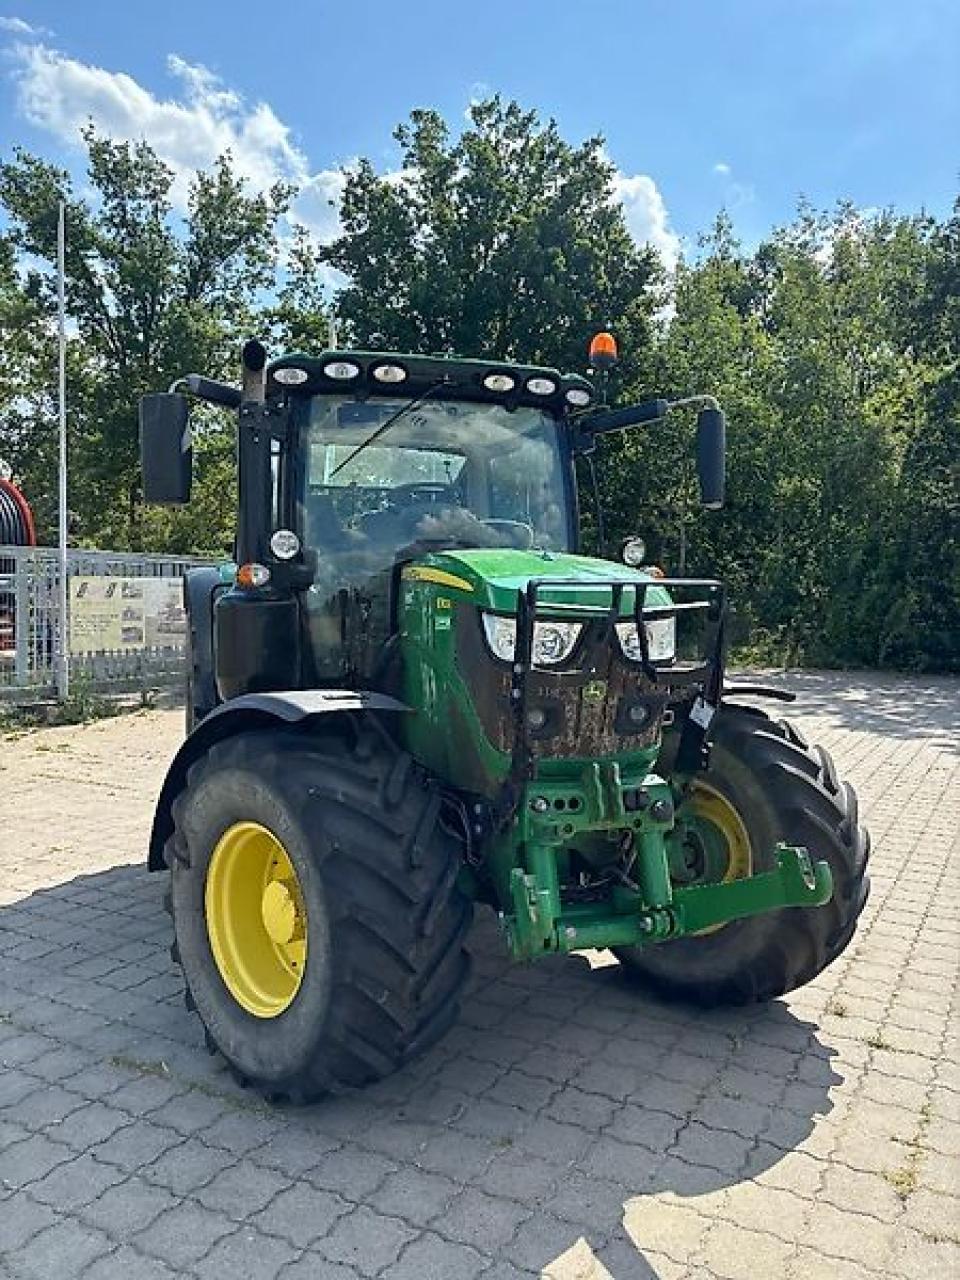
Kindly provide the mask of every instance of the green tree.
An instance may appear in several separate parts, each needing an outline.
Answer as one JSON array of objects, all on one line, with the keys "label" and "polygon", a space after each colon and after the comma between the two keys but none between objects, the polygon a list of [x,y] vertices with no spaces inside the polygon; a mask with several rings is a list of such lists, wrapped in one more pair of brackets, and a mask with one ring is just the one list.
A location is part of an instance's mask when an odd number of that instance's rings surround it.
[{"label": "green tree", "polygon": [[321,255],[348,279],[336,302],[338,312],[356,343],[398,350],[445,351],[581,368],[592,331],[613,324],[622,338],[625,355],[624,379],[634,378],[649,360],[660,273],[655,254],[634,244],[614,195],[614,170],[598,137],[574,146],[564,140],[553,120],[543,124],[535,113],[497,97],[471,106],[469,127],[455,140],[437,112],[419,109],[395,133],[402,155],[400,173],[380,177],[366,159],[347,171],[342,206],[342,233]]},{"label": "green tree", "polygon": [[[263,195],[249,195],[226,155],[191,181],[182,226],[174,218],[172,200],[174,175],[146,144],[106,140],[87,128],[89,198],[78,196],[66,172],[23,150],[0,166],[0,202],[10,222],[9,244],[38,265],[29,270],[24,291],[48,318],[52,309],[58,201],[65,200],[67,228],[66,281],[67,308],[72,329],[69,395],[71,427],[71,507],[77,510],[79,539],[121,549],[182,542],[187,529],[201,547],[221,545],[226,535],[222,523],[198,522],[196,513],[145,512],[140,494],[136,405],[140,394],[169,384],[177,374],[195,368],[214,373],[228,369],[260,294],[274,283],[276,221],[290,194],[282,185]],[[214,501],[224,482],[224,461],[232,447],[226,428],[212,424],[199,434],[198,510],[220,511],[223,503]],[[55,491],[54,477],[48,471],[40,491]],[[33,435],[50,425],[46,417],[34,420]]]}]

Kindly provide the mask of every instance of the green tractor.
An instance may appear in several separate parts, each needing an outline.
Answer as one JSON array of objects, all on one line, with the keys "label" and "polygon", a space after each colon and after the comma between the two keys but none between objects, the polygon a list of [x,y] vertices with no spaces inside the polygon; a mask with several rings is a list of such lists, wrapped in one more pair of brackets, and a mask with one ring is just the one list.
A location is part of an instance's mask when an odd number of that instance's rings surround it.
[{"label": "green tractor", "polygon": [[[188,574],[188,735],[168,771],[155,814],[148,866],[171,871],[168,899],[188,1002],[236,1076],[273,1099],[305,1103],[332,1089],[378,1080],[438,1039],[454,1022],[470,966],[464,944],[476,902],[492,906],[515,959],[609,947],[629,979],[666,997],[712,1005],[770,1000],[810,980],[847,947],[867,896],[867,844],[851,786],[839,780],[830,756],[786,723],[728,698],[738,692],[784,698],[776,689],[723,683],[725,600],[719,581],[663,578],[631,543],[617,562],[580,555],[574,461],[604,433],[654,424],[669,413],[697,409],[697,464],[704,506],[723,504],[724,416],[712,398],[594,407],[595,381],[545,368],[450,357],[335,350],[268,361],[260,342],[243,347],[241,389],[192,374],[140,403],[145,499],[170,504],[190,499],[190,397],[236,411],[239,499],[235,565]],[[615,356],[606,336],[592,348],[595,367]]]}]

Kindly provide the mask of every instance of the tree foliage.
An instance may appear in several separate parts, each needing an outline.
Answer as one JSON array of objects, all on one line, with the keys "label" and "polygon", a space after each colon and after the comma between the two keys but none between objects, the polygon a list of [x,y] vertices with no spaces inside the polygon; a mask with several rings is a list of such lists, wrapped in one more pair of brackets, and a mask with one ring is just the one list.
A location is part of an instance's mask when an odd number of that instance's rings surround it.
[{"label": "tree foliage", "polygon": [[[49,331],[54,303],[58,203],[65,201],[68,232],[65,269],[67,310],[76,339],[70,343],[72,501],[78,535],[106,546],[140,548],[159,539],[176,549],[195,538],[201,546],[217,546],[223,529],[207,528],[198,514],[223,489],[231,443],[222,423],[199,433],[198,506],[188,514],[145,513],[141,498],[137,450],[137,400],[143,392],[167,387],[177,375],[195,368],[216,374],[228,367],[238,335],[252,325],[258,295],[273,284],[276,222],[289,194],[281,187],[265,195],[248,194],[226,156],[209,172],[198,173],[190,186],[185,214],[179,226],[172,209],[173,174],[146,144],[109,141],[87,130],[89,192],[78,196],[66,172],[22,150],[0,166],[0,200],[11,226],[2,244],[8,263],[17,251],[26,270],[22,281],[8,270],[0,286],[30,308],[34,330],[44,317]],[[1,451],[33,493],[56,492],[49,441],[51,437],[50,395],[57,383],[47,367],[46,377],[28,379],[23,399],[5,412]]]},{"label": "tree foliage", "polygon": [[760,656],[832,663],[960,670],[960,202],[947,220],[888,211],[866,216],[844,203],[826,214],[802,205],[793,221],[747,249],[722,215],[668,281],[652,250],[635,245],[615,196],[615,172],[598,137],[575,146],[519,104],[495,98],[473,105],[467,126],[455,135],[435,111],[417,110],[396,133],[401,169],[384,177],[365,159],[346,170],[339,237],[324,246],[283,217],[291,192],[250,193],[227,157],[195,176],[185,197],[149,145],[113,142],[87,130],[88,178],[81,194],[62,169],[20,151],[0,164],[0,204],[7,229],[0,239],[0,454],[22,479],[48,539],[55,525],[56,457],[55,239],[57,202],[67,202],[71,495],[77,541],[105,546],[210,552],[228,546],[233,520],[233,433],[223,414],[198,416],[196,499],[184,512],[143,508],[136,454],[136,399],[192,369],[230,378],[240,340],[250,332],[268,334],[279,349],[320,350],[328,343],[331,273],[342,282],[335,301],[342,345],[483,355],[583,370],[587,339],[600,326],[614,329],[624,354],[610,389],[619,398],[712,392],[728,411],[728,505],[717,515],[698,511],[692,472],[692,421],[685,419],[603,440],[598,463],[609,541],[638,531],[669,570],[720,574],[737,607],[736,636]]},{"label": "tree foliage", "polygon": [[575,147],[563,140],[554,121],[542,124],[536,114],[495,97],[470,107],[470,125],[455,140],[436,111],[417,111],[394,135],[401,148],[400,174],[382,177],[364,160],[348,172],[342,205],[343,232],[323,255],[349,281],[337,300],[338,311],[358,343],[400,350],[447,351],[571,367],[583,365],[584,335],[611,324],[617,328],[630,370],[642,368],[650,346],[650,323],[661,273],[652,250],[638,248],[630,236],[614,192],[614,168],[597,137]]}]

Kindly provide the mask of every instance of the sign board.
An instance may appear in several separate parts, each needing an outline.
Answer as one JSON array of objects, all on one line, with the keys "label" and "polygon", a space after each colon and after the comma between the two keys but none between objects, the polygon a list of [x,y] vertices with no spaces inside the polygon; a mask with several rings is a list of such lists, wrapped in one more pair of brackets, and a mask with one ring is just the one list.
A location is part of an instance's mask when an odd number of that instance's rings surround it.
[{"label": "sign board", "polygon": [[186,622],[182,601],[182,581],[178,578],[75,576],[70,578],[70,650],[73,655],[134,650],[149,648],[182,648],[185,642]]}]

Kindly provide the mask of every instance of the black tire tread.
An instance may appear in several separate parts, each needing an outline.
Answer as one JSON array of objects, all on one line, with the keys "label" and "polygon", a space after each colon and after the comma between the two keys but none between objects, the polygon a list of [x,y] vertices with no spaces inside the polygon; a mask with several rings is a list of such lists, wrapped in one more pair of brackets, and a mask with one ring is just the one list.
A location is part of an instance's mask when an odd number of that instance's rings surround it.
[{"label": "black tire tread", "polygon": [[[442,1035],[458,1016],[460,996],[469,975],[469,956],[463,945],[472,919],[472,904],[458,888],[459,852],[441,826],[439,797],[405,753],[356,722],[352,734],[272,730],[242,734],[218,743],[190,769],[186,789],[173,804],[174,828],[166,853],[168,864],[185,871],[190,832],[186,831],[188,793],[225,768],[247,768],[299,807],[304,829],[324,831],[311,850],[325,888],[336,968],[319,1053],[299,1073],[263,1086],[270,1095],[306,1102],[336,1088],[359,1086],[389,1074]],[[228,1059],[228,1064],[240,1083],[256,1083]],[[213,1037],[205,1026],[208,1047]]]},{"label": "black tire tread", "polygon": [[868,863],[870,843],[868,832],[859,824],[856,795],[849,783],[840,781],[831,755],[823,748],[813,745],[788,721],[775,721],[754,709],[725,703],[716,722],[716,739],[750,771],[769,797],[776,797],[776,809],[782,831],[790,843],[808,846],[817,858],[827,859],[834,877],[834,896],[821,908],[790,908],[779,912],[778,928],[768,931],[763,949],[733,974],[716,981],[704,981],[702,975],[692,978],[680,962],[669,973],[664,965],[645,967],[643,953],[618,953],[630,976],[659,995],[710,1007],[768,1001],[806,984],[836,959],[851,940],[869,893]]}]

